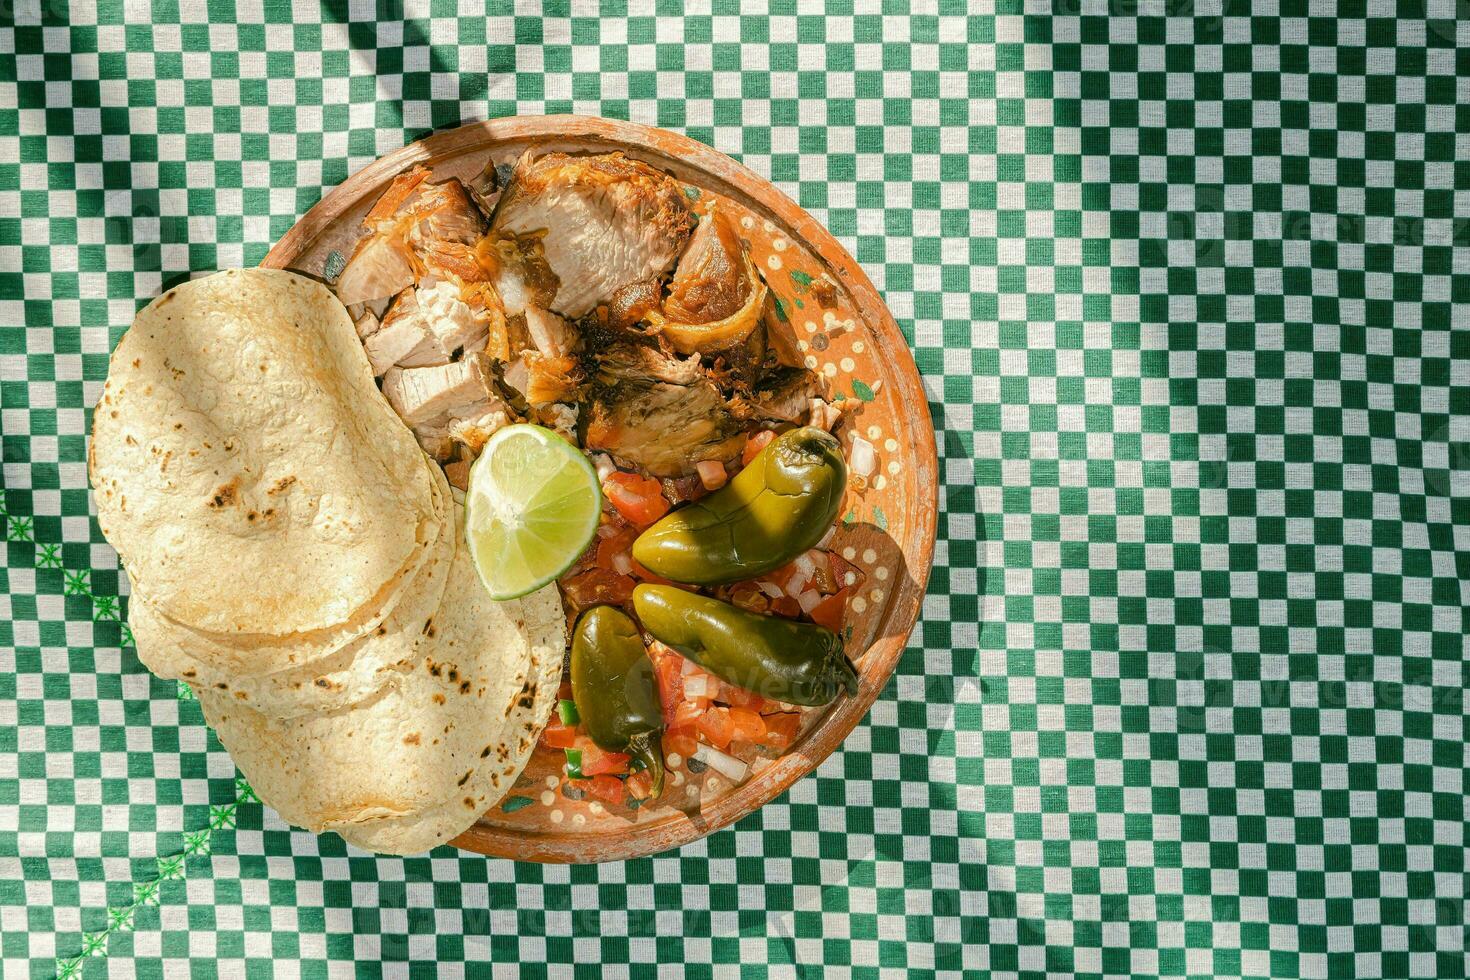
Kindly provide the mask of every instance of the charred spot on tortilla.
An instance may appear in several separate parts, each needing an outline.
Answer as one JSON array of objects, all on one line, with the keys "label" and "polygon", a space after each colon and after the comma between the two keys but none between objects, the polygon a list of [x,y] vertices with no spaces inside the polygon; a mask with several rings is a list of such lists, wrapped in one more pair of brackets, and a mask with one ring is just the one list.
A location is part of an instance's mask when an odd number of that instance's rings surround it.
[{"label": "charred spot on tortilla", "polygon": [[457,786],[463,786],[473,774],[474,770],[470,769],[461,776],[457,782]]},{"label": "charred spot on tortilla", "polygon": [[486,745],[480,754],[480,758],[485,758],[489,756],[492,750],[492,745]]},{"label": "charred spot on tortilla", "polygon": [[424,635],[432,637],[433,620],[431,616],[426,622],[421,632]]},{"label": "charred spot on tortilla", "polygon": [[463,800],[464,806],[469,809],[474,809],[474,801],[472,797],[465,797]]},{"label": "charred spot on tortilla", "polygon": [[460,694],[467,694],[471,688],[472,684],[468,681],[465,681],[460,684]]},{"label": "charred spot on tortilla", "polygon": [[412,733],[404,737],[403,742],[407,745],[420,745],[420,735],[417,733]]},{"label": "charred spot on tortilla", "polygon": [[212,498],[207,505],[214,509],[222,508],[236,502],[238,498],[238,477],[220,486],[215,490]]},{"label": "charred spot on tortilla", "polygon": [[442,705],[446,703],[445,695],[437,693],[432,696],[432,700],[437,704]]}]

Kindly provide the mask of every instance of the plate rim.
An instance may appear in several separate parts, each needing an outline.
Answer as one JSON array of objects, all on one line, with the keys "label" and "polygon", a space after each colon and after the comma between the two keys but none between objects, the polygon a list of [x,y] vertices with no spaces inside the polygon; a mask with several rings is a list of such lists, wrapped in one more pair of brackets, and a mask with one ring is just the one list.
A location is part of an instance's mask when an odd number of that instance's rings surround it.
[{"label": "plate rim", "polygon": [[512,116],[475,122],[425,136],[376,159],[327,192],[271,247],[260,266],[285,269],[332,223],[373,189],[412,166],[502,142],[598,141],[638,156],[652,152],[722,181],[781,224],[839,276],[859,314],[893,357],[896,402],[912,416],[914,480],[910,503],[913,519],[907,542],[897,542],[909,573],[877,624],[878,637],[867,650],[858,695],[842,696],[797,746],[754,777],[691,815],[676,810],[650,827],[634,822],[624,830],[596,835],[565,833],[513,834],[477,823],[448,844],[483,855],[543,863],[597,863],[645,857],[683,846],[731,824],[767,804],[818,767],[859,724],[888,683],[919,619],[933,562],[938,522],[938,457],[932,416],[912,348],[868,276],[835,236],[770,181],[716,149],[683,134],[627,121],[575,115]]}]

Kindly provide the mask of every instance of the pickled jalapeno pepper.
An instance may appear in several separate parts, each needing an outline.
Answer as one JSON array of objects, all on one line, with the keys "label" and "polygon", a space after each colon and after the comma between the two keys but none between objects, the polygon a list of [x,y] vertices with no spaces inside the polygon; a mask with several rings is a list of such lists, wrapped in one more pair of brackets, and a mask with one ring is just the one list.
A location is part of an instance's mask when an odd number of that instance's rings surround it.
[{"label": "pickled jalapeno pepper", "polygon": [[800,705],[816,706],[830,703],[842,689],[854,695],[859,685],[856,671],[844,652],[841,636],[821,626],[747,612],[731,604],[668,586],[640,584],[633,592],[634,607],[644,628],[654,637],[726,681],[769,698]]},{"label": "pickled jalapeno pepper", "polygon": [[586,610],[576,624],[571,647],[570,664],[572,691],[581,720],[593,742],[606,751],[625,752],[644,763],[652,775],[652,796],[660,796],[665,777],[661,743],[663,716],[653,665],[646,652],[641,633],[631,618],[617,608],[603,605]]},{"label": "pickled jalapeno pepper", "polygon": [[779,435],[723,488],[664,517],[638,537],[631,549],[634,560],[657,575],[674,581],[705,585],[721,584],[753,578],[784,565],[819,542],[833,524],[841,505],[846,483],[846,466],[838,439],[820,428],[802,427]]}]

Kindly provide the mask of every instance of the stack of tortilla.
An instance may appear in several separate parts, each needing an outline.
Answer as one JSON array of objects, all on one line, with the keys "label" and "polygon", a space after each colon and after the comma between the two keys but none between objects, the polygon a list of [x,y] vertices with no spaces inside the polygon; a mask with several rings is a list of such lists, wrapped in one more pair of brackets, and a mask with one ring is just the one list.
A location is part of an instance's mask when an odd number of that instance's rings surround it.
[{"label": "stack of tortilla", "polygon": [[428,459],[380,393],[348,313],[327,288],[307,278],[275,270],[233,270],[181,285],[143,309],[113,355],[106,387],[94,414],[90,467],[101,529],[120,554],[131,582],[130,621],[141,661],[160,677],[184,680],[195,690],[209,722],[259,796],[289,822],[316,831],[330,829],[366,849],[398,853],[420,852],[458,835],[501,798],[522,770],[554,702],[565,642],[565,622],[554,585],[519,600],[496,602],[487,597],[462,541],[459,508],[438,466]]}]

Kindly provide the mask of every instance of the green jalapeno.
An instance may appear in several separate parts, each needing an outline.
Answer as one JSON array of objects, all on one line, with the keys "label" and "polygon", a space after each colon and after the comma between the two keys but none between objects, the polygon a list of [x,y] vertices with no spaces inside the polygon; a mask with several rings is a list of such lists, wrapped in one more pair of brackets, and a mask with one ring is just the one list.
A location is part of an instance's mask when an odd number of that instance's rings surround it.
[{"label": "green jalapeno", "polygon": [[641,584],[635,588],[633,598],[637,616],[650,634],[724,680],[778,701],[811,706],[828,704],[843,688],[850,694],[857,693],[858,679],[855,669],[845,655],[841,637],[822,626],[751,613],[724,602],[668,586]]},{"label": "green jalapeno", "polygon": [[753,578],[779,567],[816,545],[828,532],[840,508],[846,484],[846,466],[838,440],[827,432],[811,426],[786,432],[775,439],[725,487],[664,517],[637,538],[631,554],[638,563],[665,579],[704,585],[720,584]]},{"label": "green jalapeno", "polygon": [[570,657],[572,691],[580,718],[593,742],[607,751],[625,752],[644,763],[653,775],[652,796],[660,796],[665,778],[661,744],[663,714],[652,662],[648,657],[640,631],[629,616],[612,606],[596,606],[586,611],[576,623]]}]

